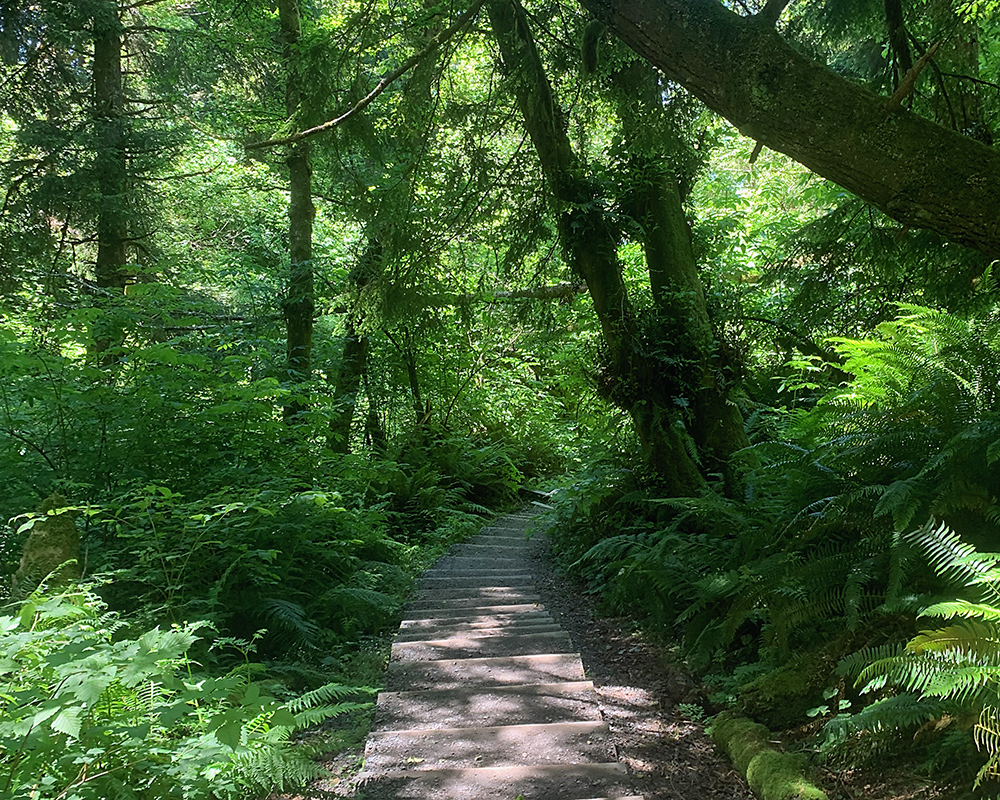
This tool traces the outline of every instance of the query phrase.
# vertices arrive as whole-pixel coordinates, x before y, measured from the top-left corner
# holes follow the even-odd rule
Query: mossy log
[[[729,712],[723,712],[714,719],[709,732],[717,745],[726,753],[740,772],[744,774],[752,791],[762,800],[828,800],[826,793],[818,787],[807,777],[804,759],[781,751],[773,745],[769,729],[745,717]]]

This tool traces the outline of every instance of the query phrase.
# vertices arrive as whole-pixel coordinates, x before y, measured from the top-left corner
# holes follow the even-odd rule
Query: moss
[[[44,579],[51,586],[61,586],[80,578],[79,560],[80,542],[73,512],[63,510],[67,505],[66,499],[57,494],[53,494],[39,505],[36,513],[38,517],[24,546],[20,565],[12,580],[11,599],[20,600],[28,596]]]
[[[715,718],[710,731],[712,738],[746,777],[750,787],[761,800],[827,800],[827,795],[807,778],[804,759],[779,751],[773,746],[768,728],[736,714],[725,712]]]
[[[833,639],[820,647],[801,654],[789,663],[758,678],[742,687],[739,692],[738,707],[743,714],[760,720],[773,729],[783,730],[802,722],[806,717],[806,712],[821,703],[822,692],[829,684],[831,676],[839,660],[852,649],[853,636],[848,633]]]

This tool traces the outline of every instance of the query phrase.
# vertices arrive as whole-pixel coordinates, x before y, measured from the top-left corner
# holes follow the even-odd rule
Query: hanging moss
[[[744,717],[728,712],[724,712],[715,718],[709,732],[715,742],[729,757],[746,778],[751,789],[762,800],[827,800],[827,795],[807,777],[804,759],[778,750],[772,743],[770,731],[764,726]]]

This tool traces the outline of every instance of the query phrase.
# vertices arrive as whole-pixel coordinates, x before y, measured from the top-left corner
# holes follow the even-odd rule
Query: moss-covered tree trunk
[[[622,276],[622,266],[617,256],[617,239],[599,201],[598,193],[573,150],[566,132],[564,117],[548,81],[523,10],[516,0],[491,0],[487,4],[490,21],[526,127],[539,158],[546,181],[559,209],[559,230],[564,256],[586,283],[602,330],[608,356],[603,384],[610,398],[631,415],[651,469],[659,473],[671,493],[682,496],[694,492],[704,481],[684,441],[684,432],[677,413],[643,391],[648,365],[639,360],[637,319]]]
[[[353,320],[349,318],[346,327],[342,356],[334,386],[335,406],[329,424],[328,447],[333,452],[345,454],[350,451],[350,435],[368,352],[368,337],[361,333],[355,328]]]
[[[349,450],[351,431],[363,376],[366,372],[369,340],[363,331],[362,294],[367,284],[378,279],[383,267],[384,247],[379,239],[370,239],[351,275],[351,289],[355,300],[347,315],[341,358],[333,384],[335,405],[330,419],[327,444],[332,451],[346,454]]]
[[[741,412],[730,397],[731,372],[722,355],[708,307],[693,248],[690,228],[683,208],[681,182],[685,178],[674,170],[667,142],[650,140],[648,127],[662,115],[662,92],[657,71],[645,62],[636,61],[613,74],[625,142],[633,154],[631,173],[631,209],[639,226],[656,312],[676,334],[668,345],[673,349],[674,361],[686,365],[681,378],[683,389],[677,392],[691,403],[685,415],[686,428],[699,448],[703,472],[724,474],[729,491],[736,491],[737,482],[730,465],[733,453],[749,444]]]
[[[286,371],[289,384],[306,384],[312,378],[312,359],[313,319],[315,307],[312,244],[314,208],[312,199],[310,149],[308,140],[289,146],[286,162],[289,172],[289,250],[290,262],[287,292],[283,305],[286,328]],[[301,21],[298,0],[279,0],[278,9],[286,77],[286,114],[298,124],[302,123],[307,97],[307,88],[300,69],[296,52],[301,33]],[[300,387],[295,392],[295,398],[284,406],[285,420],[293,421],[306,407],[305,391]]]

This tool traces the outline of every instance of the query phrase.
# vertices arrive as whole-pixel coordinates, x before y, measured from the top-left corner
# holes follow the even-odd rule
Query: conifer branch
[[[277,146],[294,144],[307,138],[333,130],[348,119],[368,106],[393,83],[418,64],[421,60],[435,51],[444,43],[474,19],[485,0],[476,0],[470,8],[457,18],[453,24],[431,39],[427,46],[417,52],[395,69],[383,75],[374,88],[356,104],[338,117],[308,129],[287,136],[259,142],[246,144],[244,149],[251,150],[268,148]]]

